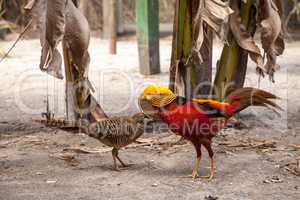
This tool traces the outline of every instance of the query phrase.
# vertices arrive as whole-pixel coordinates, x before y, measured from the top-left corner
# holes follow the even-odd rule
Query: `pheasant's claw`
[[[208,179],[206,180],[211,181],[214,177],[214,173],[210,173],[212,174],[206,176],[202,176],[199,178]]]
[[[191,177],[195,180],[195,179],[199,177],[199,175],[198,170],[193,170]]]
[[[116,162],[116,160],[114,156],[113,158],[114,162],[113,169],[114,170],[119,172],[120,170]]]
[[[129,163],[131,164],[121,165],[123,166],[119,168],[122,170],[125,170],[129,168],[135,164],[133,164]]]
[[[183,177],[180,178],[191,178],[195,180],[196,179],[200,177],[198,172],[200,167],[200,163],[201,157],[198,157],[197,159],[191,175]]]
[[[208,179],[208,181],[210,181],[214,178],[215,172],[215,167],[214,160],[215,159],[211,158],[211,164],[210,171],[210,175],[206,176],[201,176],[200,178]]]
[[[121,171],[118,166],[114,166],[114,168],[113,168],[116,172],[120,172]]]

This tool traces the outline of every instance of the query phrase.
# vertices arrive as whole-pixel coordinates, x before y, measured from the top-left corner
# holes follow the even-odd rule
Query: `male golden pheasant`
[[[261,106],[270,108],[275,111],[275,109],[282,109],[276,104],[268,99],[276,99],[276,96],[268,92],[259,89],[249,88],[245,88],[237,89],[227,96],[224,102],[208,99],[193,99],[189,100],[183,97],[176,96],[172,91],[165,87],[155,86],[151,85],[145,89],[140,99],[140,104],[141,108],[145,114],[149,114],[149,111],[153,112],[152,116],[158,116],[163,122],[167,123],[171,131],[181,136],[192,143],[195,148],[197,155],[197,159],[192,174],[192,178],[199,177],[198,170],[200,166],[201,154],[201,146],[203,145],[208,152],[211,162],[210,175],[204,178],[212,179],[214,175],[214,153],[212,149],[212,139],[222,128],[226,127],[227,120],[237,113],[252,105],[257,106]]]

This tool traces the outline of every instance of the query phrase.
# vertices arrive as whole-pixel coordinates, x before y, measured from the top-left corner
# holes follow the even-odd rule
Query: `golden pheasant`
[[[214,161],[214,153],[212,147],[212,138],[216,136],[219,131],[226,126],[227,120],[237,113],[252,105],[257,106],[262,106],[274,109],[281,109],[278,105],[269,99],[276,99],[276,96],[268,92],[259,89],[249,88],[244,88],[238,89],[229,94],[225,100],[225,102],[222,102],[210,99],[192,99],[190,100],[176,95],[166,87],[154,86],[148,86],[144,91],[140,99],[140,106],[143,112],[146,114],[151,111],[151,116],[159,117],[162,121],[168,124],[170,130],[175,133],[181,136],[192,143],[196,150],[197,158],[192,174],[193,179],[194,178],[198,177],[198,170],[200,166],[201,154],[201,146],[203,145],[208,152],[211,162],[210,174],[207,178],[212,179],[214,175],[214,170],[215,166]]]

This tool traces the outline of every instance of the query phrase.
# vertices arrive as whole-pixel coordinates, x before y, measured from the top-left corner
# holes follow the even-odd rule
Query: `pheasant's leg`
[[[215,174],[215,164],[213,156],[212,158],[211,156],[210,161],[211,162],[210,165],[211,165],[210,168],[210,175],[206,177],[208,180],[212,180]]]
[[[117,158],[123,167],[127,167],[129,166],[125,164],[119,157],[118,155]]]
[[[192,178],[195,179],[199,177],[199,172],[198,172],[200,167],[201,155],[201,145],[198,140],[199,139],[195,139],[197,140],[191,141],[195,148],[197,155],[197,159],[194,167],[192,173]]]
[[[193,179],[195,179],[199,177],[199,173],[198,172],[200,167],[201,155],[199,158],[198,156],[194,167],[192,173],[192,175],[191,175]]]
[[[123,167],[127,167],[127,165],[119,158],[118,153],[118,149],[114,148],[113,151],[116,159],[120,162]]]
[[[201,155],[201,145],[196,139],[195,141],[191,141],[194,146],[196,150],[197,155],[197,159],[195,164],[191,175],[186,177],[191,178],[195,179],[199,177],[199,172],[198,172],[200,167]]]
[[[210,141],[206,143],[203,143],[204,147],[207,149],[210,159],[210,175],[202,177],[200,178],[207,178],[208,180],[212,180],[215,174],[215,166],[214,157],[214,153],[211,146],[211,141]]]
[[[116,161],[117,157],[116,158],[117,150],[118,149],[113,148],[112,153],[112,155],[114,163],[114,169],[117,171],[119,171],[119,169]]]

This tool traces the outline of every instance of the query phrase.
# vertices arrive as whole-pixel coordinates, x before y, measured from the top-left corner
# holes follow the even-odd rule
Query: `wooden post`
[[[138,44],[139,56],[140,70],[141,74],[145,75],[149,75],[153,74],[160,73],[160,66],[159,43],[159,0],[136,0],[136,14],[137,32]]]
[[[116,54],[117,50],[117,33],[118,25],[117,21],[118,17],[118,0],[104,0],[103,3],[103,35],[105,39],[108,39],[109,43],[109,53],[112,54]]]
[[[117,30],[119,34],[123,34],[124,32],[124,22],[123,18],[124,20],[123,15],[123,0],[118,0],[118,13],[117,11],[118,16],[117,23],[118,21],[118,26]]]

